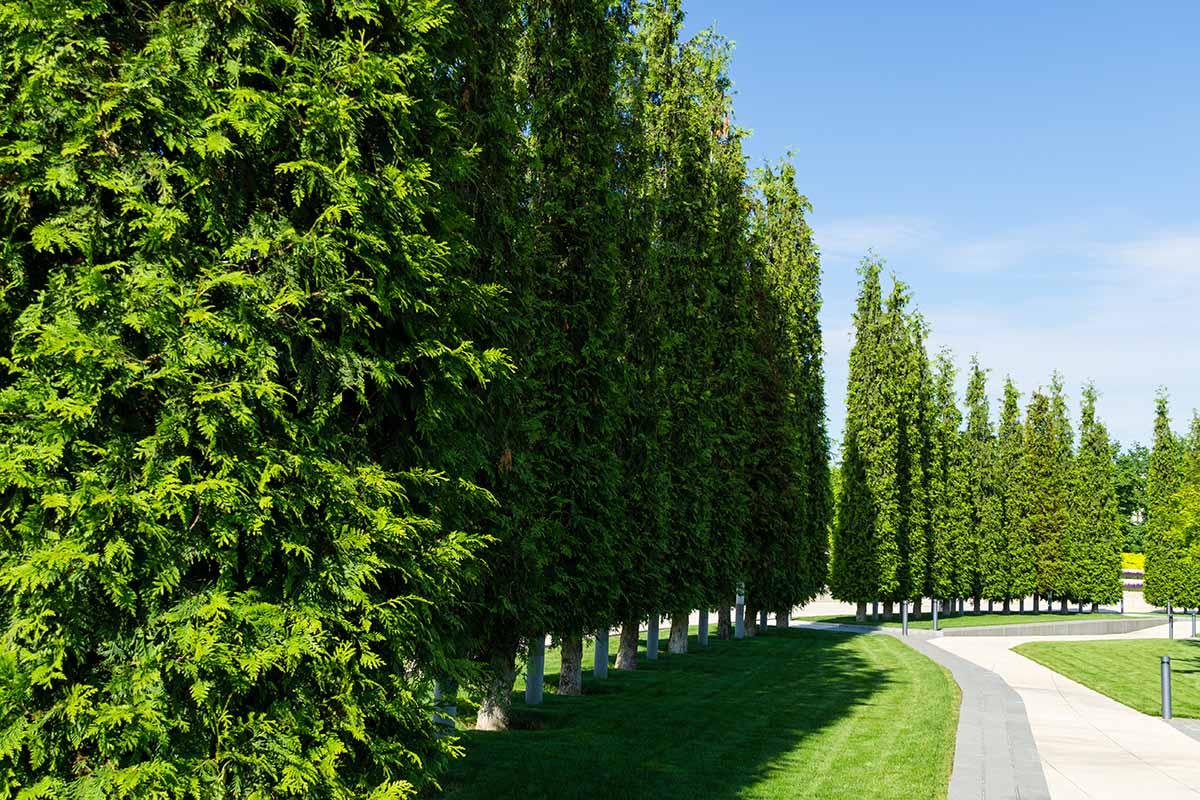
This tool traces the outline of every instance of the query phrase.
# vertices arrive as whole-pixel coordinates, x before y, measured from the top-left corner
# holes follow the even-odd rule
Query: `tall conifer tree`
[[[751,483],[754,515],[747,562],[748,591],[767,608],[783,614],[814,597],[825,581],[830,504],[819,320],[819,258],[804,214],[811,208],[795,187],[795,167],[786,162],[777,167],[769,166],[757,171],[752,231],[760,283],[756,283],[759,364],[755,426],[758,435]]]
[[[1003,555],[1003,566],[988,575],[996,594],[1008,601],[1019,600],[1037,591],[1036,550],[1026,518],[1026,470],[1024,426],[1020,414],[1020,396],[1011,377],[1006,379],[1002,412],[998,436],[998,493],[1001,504],[1001,529],[1008,546]]]
[[[1002,523],[1002,502],[997,481],[998,459],[998,444],[990,419],[990,406],[986,390],[986,372],[973,356],[966,394],[968,419],[966,434],[969,510],[969,543],[967,565],[971,595],[993,601],[1007,600],[1008,569],[1007,548]],[[995,571],[996,579],[990,577]]]
[[[1039,390],[1033,393],[1027,412],[1024,429],[1024,522],[1032,549],[1035,592],[1040,595],[1061,594],[1063,587],[1063,572],[1069,525],[1070,484],[1069,459],[1064,458],[1061,420],[1056,413],[1055,389],[1048,395]]]
[[[1106,429],[1095,415],[1096,389],[1089,383],[1083,390],[1079,452],[1075,463],[1071,523],[1071,538],[1067,547],[1066,580],[1071,598],[1079,602],[1112,603],[1120,600],[1122,591],[1121,568],[1121,549],[1122,533],[1117,511],[1115,468]]]
[[[954,386],[956,371],[949,353],[943,352],[938,356],[935,384],[935,420],[932,432],[932,472],[930,481],[932,501],[929,596],[944,599],[963,597],[970,592],[970,581],[965,554],[968,544],[970,513],[967,474],[967,452],[960,431],[962,416],[957,407]]]
[[[1160,391],[1156,399],[1153,441],[1147,477],[1147,514],[1145,548],[1146,561],[1143,593],[1147,602],[1154,606],[1165,607],[1169,604],[1177,604],[1182,591],[1181,562],[1184,555],[1168,523],[1171,498],[1179,491],[1182,483],[1182,447],[1170,427],[1169,402],[1166,391]]]
[[[830,590],[835,598],[856,603],[858,619],[865,619],[866,603],[881,597],[877,563],[882,558],[895,561],[895,542],[880,538],[877,533],[881,505],[897,502],[892,498],[885,498],[872,465],[883,437],[880,427],[883,370],[879,367],[884,348],[880,278],[881,262],[866,258],[860,268],[860,287],[854,319],[855,339],[850,354],[846,420],[844,428],[840,491],[837,498],[837,522],[832,539]]]

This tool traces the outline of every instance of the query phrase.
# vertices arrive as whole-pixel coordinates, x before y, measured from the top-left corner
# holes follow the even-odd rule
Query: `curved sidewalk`
[[[910,629],[910,637],[900,637],[898,630],[859,626],[806,623],[810,627],[894,636],[948,669],[960,687],[962,696],[953,767],[947,800],[1045,800],[1051,796],[1022,698],[997,675],[973,662],[934,645],[932,632]]]
[[[1144,715],[1013,652],[1011,648],[1035,637],[942,637],[926,643],[927,648],[955,656],[995,675],[1020,696],[1045,773],[1046,782],[1053,800],[1094,800],[1137,797],[1171,800],[1186,798],[1200,800],[1200,743],[1158,718]],[[1165,626],[1125,635],[1069,637],[1075,639],[1109,639],[1165,637]]]

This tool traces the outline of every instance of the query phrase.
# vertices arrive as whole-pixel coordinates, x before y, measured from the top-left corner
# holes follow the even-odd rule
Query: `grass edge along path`
[[[542,707],[526,707],[517,692],[514,704],[514,730],[499,733],[464,731],[465,757],[454,764],[442,780],[447,800],[519,798],[549,796],[562,799],[696,797],[715,798],[803,798],[811,800],[869,797],[875,800],[944,800],[949,788],[961,696],[949,671],[895,638],[821,631],[773,629],[765,635],[739,641],[710,640],[709,648],[700,650],[693,635],[689,655],[662,655],[657,662],[642,662],[636,671],[614,671],[602,682],[585,675],[584,696],[571,698],[548,694]],[[547,684],[555,681],[548,657]]]
[[[1024,643],[1013,648],[1014,652],[1131,708],[1148,715],[1157,716],[1161,715],[1160,656],[1169,655],[1172,661],[1172,705],[1174,717],[1200,718],[1200,640],[1126,639],[1110,641],[1095,640],[1079,641],[1041,641]]]
[[[1057,612],[1021,613],[1015,611],[1009,614],[994,613],[939,615],[939,628],[987,627],[1020,624],[1050,623],[1068,621],[1076,622],[1092,620],[1135,617],[1143,615],[1129,613],[1122,616],[1110,612],[1084,613],[1070,612],[1065,614]],[[866,623],[856,623],[854,615],[820,615],[795,617],[797,621],[865,626],[875,628],[901,628],[901,623],[898,612],[891,621],[872,622],[869,613]],[[909,625],[911,629],[932,630],[932,619],[927,609],[919,619],[910,616]]]

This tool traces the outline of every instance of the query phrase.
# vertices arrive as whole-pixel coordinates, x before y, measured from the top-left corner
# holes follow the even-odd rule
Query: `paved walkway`
[[[1102,800],[1106,798],[1170,800],[1185,798],[1200,800],[1200,742],[1156,717],[1146,716],[1010,651],[1012,647],[1032,637],[990,637],[940,638],[929,641],[927,647],[957,656],[995,674],[1016,691],[1023,703],[1053,800]],[[1103,639],[1165,637],[1166,625],[1161,627]],[[1057,637],[1061,640],[1102,637]]]

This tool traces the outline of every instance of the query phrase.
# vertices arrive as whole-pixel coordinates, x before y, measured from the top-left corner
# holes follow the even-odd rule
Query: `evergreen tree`
[[[50,11],[8,4],[0,13],[0,53],[10,66],[0,79],[0,191],[3,345],[0,428],[5,636],[0,641],[4,794],[45,797],[405,798],[428,785],[455,746],[436,734],[423,703],[428,674],[457,668],[432,619],[434,608],[452,607],[483,537],[447,524],[457,509],[488,498],[463,476],[439,471],[445,431],[477,411],[479,387],[504,365],[503,355],[471,344],[497,292],[471,278],[468,211],[448,187],[475,165],[465,114],[445,98],[445,67],[460,57],[462,40],[440,2],[380,3],[368,9],[300,1],[289,6],[254,2],[134,4],[114,13],[106,4],[58,4]]]
[[[1006,378],[1003,405],[998,437],[998,493],[1001,503],[1001,529],[1008,545],[1004,567],[989,575],[997,594],[1001,594],[1008,601],[1021,599],[1036,591],[1036,550],[1026,518],[1026,494],[1024,429],[1019,408],[1020,396],[1011,378]]]
[[[1067,492],[1058,516],[1066,519],[1066,526],[1041,540],[1042,549],[1039,555],[1040,574],[1047,579],[1054,595],[1062,604],[1064,611],[1068,599],[1073,599],[1067,567],[1070,543],[1073,533],[1070,517],[1074,476],[1074,437],[1070,422],[1062,376],[1056,372],[1051,379],[1051,419],[1055,437],[1055,461],[1057,470],[1056,489],[1060,484]]]
[[[899,392],[895,408],[897,434],[895,471],[899,492],[899,517],[900,587],[897,599],[918,600],[929,592],[931,581],[930,545],[934,537],[931,523],[933,504],[930,476],[934,469],[933,437],[939,420],[935,400],[934,378],[926,350],[928,327],[920,314],[906,314],[904,309],[909,301],[907,288],[897,281],[888,305],[889,319],[907,330],[894,329],[890,339],[896,347],[892,379]]]
[[[976,358],[972,358],[966,397],[968,410],[968,419],[966,435],[969,509],[969,542],[968,569],[971,595],[993,601],[1008,601],[1009,571],[1008,548],[1002,518],[1003,504],[998,473],[998,444],[990,419],[990,406],[986,391],[986,373]]]
[[[954,388],[956,373],[951,357],[946,351],[938,356],[935,386],[935,421],[932,433],[932,468],[930,481],[932,504],[929,589],[931,597],[947,599],[967,596],[971,589],[967,552],[969,546],[970,502],[967,474],[967,451],[960,430],[962,417],[957,407]]]
[[[1035,390],[1028,406],[1024,429],[1024,474],[1023,499],[1025,533],[1032,548],[1032,564],[1022,566],[1032,570],[1036,594],[1046,595],[1052,592],[1061,596],[1064,584],[1065,547],[1068,536],[1070,491],[1069,459],[1064,458],[1062,426],[1055,409],[1058,382],[1056,378],[1050,395]]]
[[[1161,390],[1156,399],[1153,443],[1147,473],[1147,512],[1145,547],[1146,562],[1143,592],[1146,601],[1154,606],[1165,607],[1169,604],[1177,604],[1182,588],[1180,576],[1180,562],[1183,557],[1182,549],[1167,522],[1171,498],[1179,491],[1182,483],[1182,449],[1170,426],[1168,395]]]
[[[864,619],[866,602],[880,598],[881,584],[878,565],[882,562],[894,565],[898,555],[895,541],[879,535],[879,519],[885,506],[895,507],[897,501],[889,483],[881,480],[873,461],[884,437],[881,427],[883,412],[881,404],[884,370],[880,368],[884,345],[879,261],[866,259],[860,267],[860,287],[854,319],[855,340],[850,353],[846,419],[844,428],[840,491],[837,500],[837,524],[833,531],[831,547],[830,590],[833,597],[858,604],[857,616]]]
[[[1096,389],[1090,384],[1083,389],[1079,452],[1076,460],[1071,520],[1072,534],[1068,549],[1067,580],[1071,597],[1080,602],[1111,603],[1119,601],[1123,590],[1121,575],[1121,530],[1118,518],[1114,464],[1106,429],[1095,417]]]
[[[804,215],[811,208],[795,187],[795,168],[787,161],[778,167],[766,167],[756,173],[756,201],[752,209],[752,233],[760,276],[756,282],[759,355],[758,403],[753,421],[758,437],[751,483],[754,515],[749,538],[747,591],[767,608],[783,613],[814,598],[825,581],[831,500],[825,427],[821,337],[818,316],[820,305],[818,254]]]
[[[1177,565],[1178,594],[1172,596],[1173,602],[1186,608],[1200,606],[1200,414],[1194,413],[1188,434],[1181,443],[1181,466],[1179,487],[1160,514],[1163,518],[1161,524],[1168,532],[1169,540],[1180,555]]]

